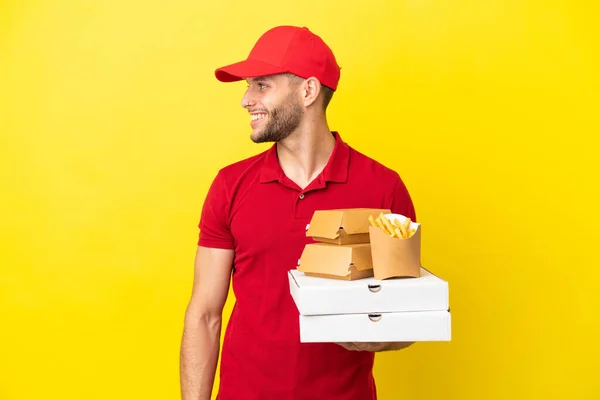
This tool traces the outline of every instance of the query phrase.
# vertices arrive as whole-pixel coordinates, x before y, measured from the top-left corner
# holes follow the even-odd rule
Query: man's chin
[[[273,142],[273,140],[271,140],[265,135],[260,131],[257,132],[253,131],[250,135],[250,139],[255,143],[259,144],[260,143],[264,143]]]
[[[259,143],[263,143],[263,141],[260,135],[256,135],[253,133],[251,133],[250,136],[251,141],[258,144]]]

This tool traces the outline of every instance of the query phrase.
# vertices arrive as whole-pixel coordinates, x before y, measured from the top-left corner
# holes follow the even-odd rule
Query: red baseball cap
[[[248,78],[284,73],[291,73],[306,79],[310,77],[315,77],[324,85],[336,91],[340,75],[340,68],[337,63],[334,54],[324,41],[305,27],[279,26],[266,31],[257,41],[246,60],[232,64],[216,69],[215,74],[216,78],[223,82],[230,82],[239,81]]]

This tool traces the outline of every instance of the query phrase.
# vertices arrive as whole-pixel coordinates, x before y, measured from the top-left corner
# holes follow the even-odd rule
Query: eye
[[[258,83],[258,86],[260,90],[265,89],[263,88],[267,88],[267,85],[263,83]]]

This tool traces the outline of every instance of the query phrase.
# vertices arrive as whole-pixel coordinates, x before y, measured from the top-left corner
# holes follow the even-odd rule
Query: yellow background
[[[375,370],[381,399],[600,399],[598,291],[598,183],[597,172],[600,51],[597,5],[581,1],[393,1],[259,1],[67,1],[3,0],[0,4],[0,174],[2,182],[0,233],[0,399],[175,399],[179,397],[178,356],[184,309],[190,293],[199,214],[208,186],[219,167],[266,149],[249,141],[249,118],[240,106],[244,83],[222,84],[213,79],[214,67],[244,58],[262,31],[279,24],[307,25],[329,42],[343,68],[341,85],[331,104],[329,122],[351,145],[399,171],[412,193],[424,229],[423,263],[450,283],[453,330],[452,343],[420,343],[405,351],[378,355]]]

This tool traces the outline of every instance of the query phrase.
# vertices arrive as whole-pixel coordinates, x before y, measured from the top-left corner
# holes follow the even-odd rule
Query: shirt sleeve
[[[414,222],[416,222],[416,211],[410,195],[407,188],[401,178],[398,175],[393,190],[391,200],[390,208],[392,213],[399,214],[409,218]]]
[[[226,249],[234,249],[234,241],[229,228],[229,217],[228,213],[229,207],[229,198],[226,188],[225,181],[220,171],[213,181],[210,187],[203,205],[199,225],[198,246]]]

